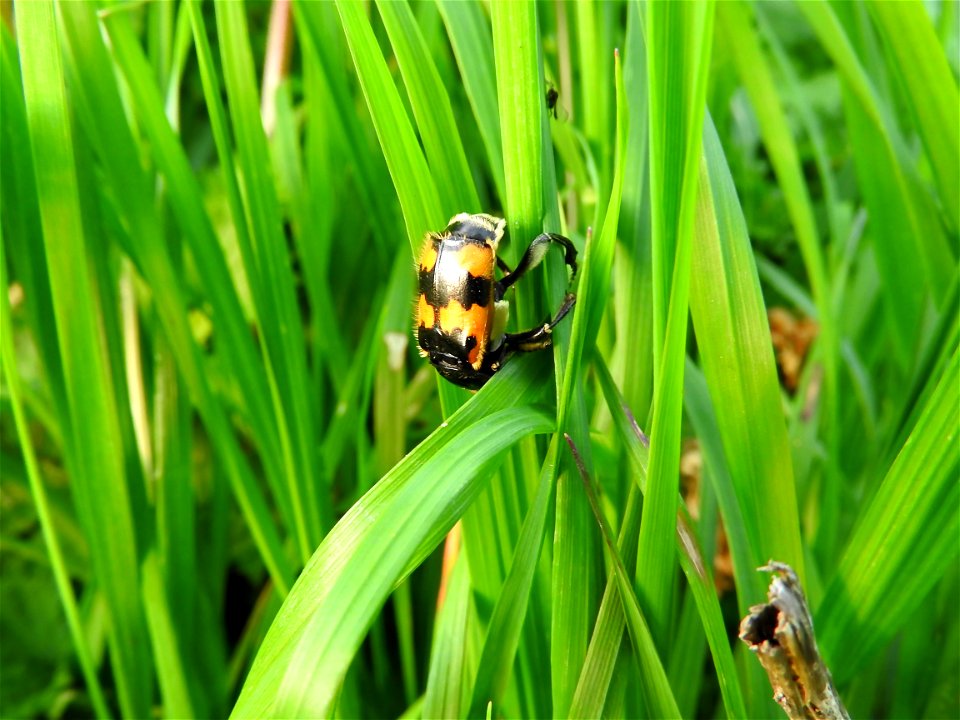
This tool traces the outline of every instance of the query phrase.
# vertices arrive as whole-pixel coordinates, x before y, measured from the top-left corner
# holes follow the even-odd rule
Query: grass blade
[[[10,315],[9,297],[5,296],[0,302],[0,351],[2,358],[5,386],[9,398],[24,459],[31,492],[44,539],[51,568],[70,632],[71,638],[94,709],[98,717],[107,718],[112,716],[99,681],[92,651],[85,633],[80,611],[72,586],[60,539],[57,534],[46,489],[40,473],[37,458],[31,441],[21,398],[20,378],[16,363],[16,355],[13,343],[13,327]],[[5,255],[0,252],[0,287],[8,287]]]
[[[650,91],[649,118],[651,158],[650,173],[652,212],[654,351],[654,393],[650,465],[641,526],[637,568],[641,594],[658,647],[665,650],[670,626],[675,572],[673,538],[676,519],[676,473],[679,463],[681,409],[692,252],[697,179],[696,170],[699,162],[714,11],[714,3],[694,4],[654,2],[647,6],[648,66],[652,82]],[[676,37],[684,37],[697,52],[693,53],[674,41]]]
[[[542,358],[524,356],[511,363],[443,425],[389,473],[341,519],[312,558],[262,645],[232,714],[237,717],[276,715],[330,714],[341,679],[373,615],[396,583],[431,551],[482,487],[483,473],[492,470],[485,462],[527,433],[547,431],[552,426],[541,412],[522,408],[543,392],[538,373],[542,368]],[[376,594],[369,590],[376,579]]]
[[[839,685],[849,681],[868,658],[888,641],[957,557],[956,535],[960,529],[960,486],[956,481],[960,458],[957,441],[960,430],[960,407],[957,402],[956,380],[960,371],[960,353],[955,346],[953,353],[911,434],[854,532],[837,572],[816,613],[820,647]]]
[[[712,125],[706,131],[700,200],[697,220],[699,241],[694,250],[691,307],[702,363],[715,410],[730,473],[735,485],[752,551],[762,558],[782,558],[802,576],[804,564],[792,468],[785,460],[790,454],[767,320],[753,256],[735,192]]]
[[[936,36],[934,27],[923,5],[918,3],[874,3],[867,6],[881,33],[892,59],[891,67],[899,77],[938,186],[940,199],[944,208],[943,218],[949,229],[956,233],[960,222],[960,165],[956,162],[960,154],[960,140],[956,131],[960,124],[960,98],[955,77],[951,73],[946,54]]]
[[[33,153],[44,241],[49,261],[53,305],[68,400],[72,437],[68,461],[75,499],[90,547],[96,577],[107,598],[112,620],[109,640],[114,677],[119,689],[121,709],[125,715],[144,716],[149,713],[151,698],[149,643],[139,598],[139,571],[130,487],[124,466],[121,435],[108,357],[97,320],[100,315],[86,263],[86,250],[61,52],[52,2],[39,2],[17,7],[16,23],[27,120]]]

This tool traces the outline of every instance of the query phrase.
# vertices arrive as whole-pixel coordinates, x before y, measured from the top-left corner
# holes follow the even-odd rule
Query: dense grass
[[[754,569],[771,558],[790,563],[804,580],[821,648],[851,714],[861,717],[956,717],[960,712],[960,455],[960,272],[960,116],[957,3],[593,3],[357,2],[104,4],[36,1],[15,4],[2,29],[0,197],[2,303],[0,715],[5,716],[669,717],[779,717],[760,666],[735,637],[739,617],[764,598],[766,579]],[[476,395],[438,379],[412,342],[413,259],[423,236],[460,211],[501,213],[510,223],[502,254],[511,267],[539,231],[565,232],[580,249],[575,312],[555,329],[553,350],[513,359]],[[552,312],[569,287],[561,253],[554,252],[511,293],[513,328],[530,328]],[[785,337],[799,371],[773,349],[785,336],[770,310],[793,312]],[[555,116],[543,100],[550,84],[560,92]],[[815,326],[810,348],[789,332]]]

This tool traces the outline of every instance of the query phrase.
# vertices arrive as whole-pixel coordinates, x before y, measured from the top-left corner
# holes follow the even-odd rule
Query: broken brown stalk
[[[833,684],[830,673],[820,656],[815,638],[812,620],[798,576],[788,564],[772,561],[758,570],[775,573],[769,587],[767,604],[753,606],[740,625],[740,637],[758,657],[768,676],[774,691],[774,698],[791,720],[822,718],[833,720],[849,720],[849,716]]]

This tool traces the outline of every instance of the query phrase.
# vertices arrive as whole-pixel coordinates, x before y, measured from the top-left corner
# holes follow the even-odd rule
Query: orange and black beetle
[[[512,353],[539,350],[550,346],[552,328],[568,313],[575,303],[575,295],[568,293],[553,319],[536,328],[516,334],[505,333],[510,304],[503,299],[506,290],[541,261],[552,242],[564,247],[566,264],[576,273],[576,250],[569,238],[545,232],[534,239],[512,273],[497,255],[498,246],[506,231],[506,220],[489,215],[461,213],[453,217],[443,232],[427,234],[419,260],[419,294],[416,316],[416,332],[421,355],[427,357],[440,374],[454,384],[473,389],[481,387]],[[506,274],[499,281],[494,278],[495,265]]]

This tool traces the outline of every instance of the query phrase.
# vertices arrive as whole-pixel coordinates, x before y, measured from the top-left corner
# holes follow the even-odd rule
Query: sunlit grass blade
[[[849,681],[861,666],[900,629],[903,623],[957,556],[957,534],[960,529],[960,486],[956,481],[960,459],[957,440],[960,429],[960,407],[957,402],[956,382],[960,368],[960,352],[954,346],[952,356],[902,450],[858,524],[841,561],[840,566],[817,611],[818,642],[838,684]]]
[[[715,410],[730,473],[733,478],[753,553],[763,558],[774,558],[789,564],[803,577],[804,561],[789,448],[768,324],[751,248],[737,198],[712,123],[706,129],[697,222],[699,240],[694,250],[691,306],[702,365]]]
[[[42,2],[17,7],[16,22],[27,120],[33,154],[44,243],[47,251],[54,311],[68,400],[69,424],[73,437],[68,447],[73,494],[89,545],[96,578],[106,596],[111,616],[109,639],[112,666],[123,714],[133,716],[149,715],[151,696],[149,642],[139,597],[139,568],[131,498],[124,462],[120,425],[108,359],[98,321],[100,314],[88,270],[63,66],[53,4]]]
[[[620,241],[613,267],[614,273],[616,338],[615,356],[610,362],[615,377],[622,378],[621,386],[628,403],[643,420],[647,419],[651,401],[653,372],[652,317],[649,312],[636,313],[635,308],[649,308],[652,300],[650,229],[650,202],[648,176],[648,113],[646,45],[643,34],[644,15],[638,2],[629,2],[627,22],[623,74],[630,119],[627,133],[624,183],[618,232]]]
[[[671,620],[675,578],[673,539],[677,507],[676,474],[679,462],[684,357],[686,348],[694,222],[700,153],[714,14],[714,3],[695,4],[654,2],[647,6],[647,39],[648,69],[651,80],[649,109],[652,228],[654,389],[651,430],[651,454],[636,566],[640,592],[657,646],[665,652]],[[676,43],[677,36],[687,38],[685,43]]]
[[[545,197],[545,184],[551,175],[545,154],[547,126],[537,9],[533,3],[499,3],[491,6],[494,64],[495,75],[506,194],[501,199],[507,221],[508,242],[502,243],[498,252],[514,267],[527,244],[550,223],[549,229],[559,231],[550,212],[554,204],[551,197]],[[536,716],[563,713],[557,703],[556,685],[542,681],[555,667],[553,652],[576,654],[586,641],[584,593],[584,577],[577,579],[574,604],[565,604],[571,595],[565,593],[564,602],[551,605],[542,592],[551,581],[556,588],[567,580],[566,572],[546,577],[544,566],[532,587],[530,620],[523,628],[524,640],[518,648],[515,678],[503,700],[517,706],[512,712]],[[531,441],[521,443],[500,475],[490,484],[490,504],[465,517],[464,534],[468,558],[489,551],[491,537],[504,570],[475,578],[478,587],[489,593],[500,585],[513,556],[522,523],[535,493],[542,460]],[[580,543],[578,531],[569,536],[563,529],[568,528],[563,476],[557,480],[556,522],[552,562],[574,574],[590,567],[589,551]],[[543,321],[542,287],[529,280],[513,287],[510,310],[515,329],[523,330]],[[551,624],[566,608],[573,608],[569,621],[561,624],[576,639],[569,642],[546,625],[549,611]],[[550,252],[544,262],[549,288],[556,292],[558,253]],[[565,327],[553,335],[554,348],[563,347]],[[571,563],[565,549],[579,548],[582,554]],[[555,363],[555,379],[563,370]]]
[[[544,388],[538,381],[543,359],[527,356],[509,364],[471,400],[405,458],[341,519],[315,553],[271,628],[251,670],[233,713],[237,718],[331,713],[339,686],[367,628],[393,586],[430,552],[479,492],[499,453],[527,434],[552,430],[552,421],[541,411],[525,407],[539,396]]]

